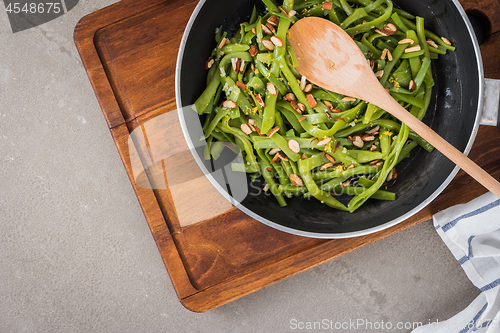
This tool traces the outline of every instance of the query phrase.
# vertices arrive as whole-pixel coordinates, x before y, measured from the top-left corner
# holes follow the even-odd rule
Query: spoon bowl
[[[500,198],[500,183],[476,164],[405,109],[395,100],[391,96],[379,82],[360,49],[348,34],[336,24],[328,20],[316,17],[307,17],[296,22],[289,31],[288,38],[298,61],[297,71],[311,82],[325,89],[344,95],[357,98],[373,104],[390,113],[430,143],[438,150],[494,194]]]

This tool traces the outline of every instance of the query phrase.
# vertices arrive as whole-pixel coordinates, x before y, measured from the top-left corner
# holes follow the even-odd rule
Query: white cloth
[[[462,333],[475,332],[486,333],[500,332],[500,199],[490,192],[465,204],[454,206],[438,213],[433,216],[435,229],[458,261],[473,284],[481,290],[481,294],[464,310],[448,320],[441,322],[435,322],[415,329],[412,333]]]

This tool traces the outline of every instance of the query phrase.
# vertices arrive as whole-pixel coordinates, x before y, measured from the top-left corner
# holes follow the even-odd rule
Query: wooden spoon
[[[289,32],[288,38],[298,61],[297,71],[311,82],[328,90],[369,102],[389,112],[421,136],[452,161],[498,197],[500,197],[500,183],[471,160],[415,117],[390,96],[377,79],[362,52],[349,35],[337,25],[325,19],[314,17],[308,17],[297,21],[292,27]]]

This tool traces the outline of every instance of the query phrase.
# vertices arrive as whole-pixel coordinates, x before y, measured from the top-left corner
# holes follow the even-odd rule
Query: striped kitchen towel
[[[471,282],[481,290],[481,294],[464,310],[448,320],[419,327],[412,333],[435,333],[500,332],[500,199],[490,192],[465,204],[455,206],[440,212],[433,216],[434,225],[436,230],[464,270]]]

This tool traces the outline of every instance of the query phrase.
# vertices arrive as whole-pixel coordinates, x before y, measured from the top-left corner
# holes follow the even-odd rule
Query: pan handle
[[[485,79],[485,84],[483,108],[480,125],[485,125],[496,126],[500,128],[500,80],[492,79]]]

